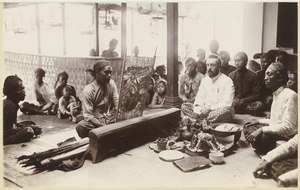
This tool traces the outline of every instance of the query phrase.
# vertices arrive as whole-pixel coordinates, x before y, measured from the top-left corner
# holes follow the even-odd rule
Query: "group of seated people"
[[[37,68],[35,71],[35,75],[34,90],[37,102],[34,103],[24,102],[20,105],[20,109],[23,113],[31,115],[34,114],[42,114],[57,115],[59,119],[68,118],[74,122],[76,122],[76,118],[80,113],[80,107],[81,102],[76,95],[76,91],[74,86],[68,83],[69,76],[65,71],[58,74],[57,81],[56,80],[53,90],[46,82],[45,84],[44,79],[46,72],[41,68]]]
[[[197,62],[192,58],[188,58],[186,62],[186,72],[181,76],[179,86],[179,94],[183,101],[181,108],[182,117],[188,117],[193,120],[198,121],[205,119],[211,123],[219,123],[234,122],[234,114],[250,114],[256,116],[266,116],[270,118],[269,122],[265,123],[261,123],[257,120],[246,124],[244,127],[244,134],[246,139],[258,154],[267,154],[260,165],[254,172],[255,176],[259,177],[266,172],[271,163],[292,155],[297,151],[297,137],[298,123],[297,119],[298,111],[298,100],[296,88],[292,88],[291,82],[295,86],[295,79],[287,77],[293,72],[295,78],[295,72],[287,70],[287,60],[282,55],[286,53],[279,52],[276,54],[265,53],[260,55],[261,66],[261,70],[254,72],[247,69],[248,57],[245,52],[239,52],[234,56],[235,68],[228,64],[229,58],[228,52],[224,51],[217,53],[216,48],[212,48],[211,53],[205,61],[202,50],[198,52],[199,58],[201,66],[197,66]],[[297,178],[297,172],[294,171],[290,174],[286,174],[277,180],[286,185],[294,184]],[[286,141],[291,140],[284,145],[276,148],[276,142],[281,140]],[[263,115],[264,111],[270,111],[270,115]],[[285,168],[286,164],[283,164],[279,166]],[[199,68],[204,68],[201,73]],[[204,67],[205,62],[206,68]]]
[[[261,70],[255,73],[246,68],[248,58],[246,52],[238,52],[234,57],[235,69],[228,64],[229,59],[229,53],[225,51],[219,52],[212,46],[212,54],[201,59],[201,67],[192,57],[186,60],[186,72],[182,74],[179,84],[179,94],[183,101],[181,109],[182,115],[198,121],[205,119],[209,122],[233,122],[235,113],[258,115],[264,110],[270,110],[270,122],[265,124],[254,121],[245,125],[244,133],[247,141],[261,154],[266,154],[263,161],[255,171],[255,177],[266,171],[266,167],[279,158],[279,154],[285,154],[291,150],[296,151],[297,143],[297,109],[298,101],[296,92],[287,87],[288,73],[284,61],[266,54],[261,55]],[[55,95],[50,94],[48,85],[43,81],[46,72],[40,68],[35,71],[36,80],[34,84],[36,96],[39,105],[31,104],[26,102],[21,105],[20,110],[25,113],[30,114],[34,113],[41,114],[58,112],[58,117],[70,116],[74,119],[82,107],[84,119],[76,124],[76,131],[81,138],[87,137],[90,130],[109,124],[116,121],[115,115],[119,100],[119,95],[115,82],[111,79],[112,71],[109,61],[99,60],[89,72],[95,78],[92,82],[84,87],[81,101],[77,98],[74,86],[68,84],[68,74],[64,72],[60,73],[55,84]],[[21,79],[16,76],[9,76],[5,79],[3,92],[6,97],[3,103],[4,120],[3,124],[4,132],[4,144],[9,144],[29,141],[37,134],[33,127],[17,124],[17,112],[19,108],[19,103],[25,99],[25,90]],[[165,67],[159,69],[152,76],[148,91],[149,95],[145,106],[159,107],[164,104],[167,84],[165,78]],[[275,148],[278,140],[291,140],[282,147]],[[203,63],[205,63],[205,71],[199,72],[199,68],[204,68]]]

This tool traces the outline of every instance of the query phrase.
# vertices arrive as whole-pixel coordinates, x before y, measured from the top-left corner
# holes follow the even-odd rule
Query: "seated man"
[[[32,126],[28,126],[17,123],[17,112],[19,108],[19,102],[25,99],[25,92],[24,87],[22,81],[19,77],[15,76],[9,76],[4,80],[3,94],[6,95],[6,99],[3,100],[3,140],[4,145],[9,144],[19,143],[26,142],[30,141],[35,135],[39,135],[41,133],[41,129],[33,125]]]
[[[200,85],[199,90],[196,96],[195,100],[194,105],[188,109],[192,109],[193,113],[189,112],[182,113],[192,118],[198,119],[202,119],[206,118],[210,122],[231,122],[233,119],[233,113],[231,108],[234,96],[234,86],[232,80],[224,74],[220,72],[221,62],[220,58],[216,57],[211,57],[207,59],[208,77],[204,77]],[[183,109],[182,111],[184,112],[187,110]]]
[[[264,153],[276,147],[276,140],[287,140],[297,133],[298,127],[297,122],[298,109],[297,111],[298,101],[297,94],[290,89],[285,87],[287,75],[286,69],[282,63],[272,63],[266,71],[265,83],[273,92],[273,102],[271,107],[271,111],[270,120],[269,124],[265,126],[261,125],[258,121],[254,121],[248,125],[245,126],[244,133],[247,141],[260,153]]]
[[[86,86],[83,90],[83,97],[82,104],[84,120],[83,120],[77,124],[76,129],[77,132],[80,138],[88,137],[88,135],[90,130],[96,128],[106,125],[115,121],[115,117],[114,113],[117,109],[119,97],[117,88],[114,81],[111,80],[112,68],[108,61],[101,60],[94,65],[93,70],[89,70],[95,79],[95,80]]]
[[[35,91],[36,99],[39,105],[31,104],[27,102],[25,102],[21,105],[20,110],[25,113],[28,114],[48,114],[55,115],[57,110],[57,102],[56,98],[54,94],[54,90],[51,89],[48,84],[43,81],[43,79],[46,73],[42,68],[38,68],[35,70],[35,74],[34,91]]]
[[[242,52],[238,52],[235,56],[234,58],[236,66],[236,71],[233,72],[229,74],[229,76],[232,80],[234,84],[235,88],[235,95],[234,99],[233,104],[235,111],[235,113],[244,114],[248,113],[254,115],[259,115],[262,111],[263,107],[262,103],[258,101],[259,97],[259,91],[260,89],[257,74],[247,69],[246,67],[248,60],[246,53]]]
[[[117,46],[118,42],[118,40],[116,39],[112,39],[111,41],[110,39],[109,45],[109,49],[105,50],[102,52],[102,56],[106,58],[113,58],[118,57],[118,53],[115,50]]]
[[[271,64],[272,60],[269,54],[265,53],[263,54],[262,54],[260,58],[261,65],[261,70],[257,71],[256,74],[257,74],[260,85],[260,101],[263,103],[264,107],[265,110],[270,111],[271,106],[272,102],[272,95],[273,93],[271,89],[267,88],[264,81],[265,77],[265,72],[269,65]]]
[[[203,61],[199,61],[201,60],[197,61],[197,72],[201,73],[202,75],[206,75],[206,71],[207,71],[205,60]]]
[[[298,135],[295,135],[294,137],[287,142],[283,144],[282,144],[266,154],[266,155],[262,157],[262,160],[260,164],[256,168],[253,173],[255,177],[262,177],[266,172],[266,174],[273,173],[270,171],[272,166],[274,169],[275,167],[276,173],[274,176],[277,181],[279,186],[286,186],[284,187],[293,186],[297,186],[298,176],[297,156],[298,146]]]
[[[236,70],[236,68],[232,65],[229,64],[230,58],[230,56],[228,52],[226,51],[221,51],[220,53],[221,65],[220,72],[226,75],[227,76],[232,72]]]
[[[197,72],[197,65],[196,61],[192,58],[188,58],[186,62],[186,73],[183,74],[180,80],[179,91],[179,95],[183,101],[183,102],[187,102],[192,103],[195,101],[195,97],[198,91],[203,76],[201,73]]]

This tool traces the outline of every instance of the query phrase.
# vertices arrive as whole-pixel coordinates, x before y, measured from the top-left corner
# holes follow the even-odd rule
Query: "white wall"
[[[276,48],[277,30],[278,9],[278,3],[272,2],[274,3],[264,3],[264,9],[263,26],[263,37],[262,48],[263,52],[267,52],[268,50]]]
[[[262,46],[263,34],[262,36],[263,30],[263,3],[245,3],[243,9],[244,9],[243,28],[243,50],[241,51],[245,51],[247,54],[249,59],[252,59],[254,54],[262,51]]]

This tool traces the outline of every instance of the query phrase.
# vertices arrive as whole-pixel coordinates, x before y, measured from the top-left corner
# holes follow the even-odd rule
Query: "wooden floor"
[[[40,151],[55,147],[57,143],[62,141],[70,137],[75,137],[79,139],[74,128],[75,124],[66,120],[62,121],[53,116],[19,116],[20,120],[25,120],[29,119],[34,121],[44,129],[44,133],[38,138],[28,143],[13,145],[8,145],[4,147],[4,169],[5,187],[71,187],[137,187],[229,187],[277,187],[276,182],[272,179],[257,179],[253,177],[252,172],[259,162],[261,160],[246,143],[243,136],[238,143],[238,147],[233,154],[225,157],[225,164],[221,165],[211,165],[211,167],[201,170],[185,173],[180,170],[170,162],[162,161],[154,151],[148,148],[148,144],[143,145],[115,157],[109,158],[97,164],[93,164],[88,159],[82,168],[71,172],[53,171],[48,171],[32,175],[32,171],[20,167],[16,162],[16,157],[25,154],[30,154],[36,151]],[[248,115],[236,115],[237,122],[242,124],[255,118]],[[147,113],[160,110],[151,110],[146,112]]]

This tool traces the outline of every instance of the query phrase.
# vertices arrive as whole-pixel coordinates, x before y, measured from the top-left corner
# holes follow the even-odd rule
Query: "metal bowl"
[[[238,142],[241,136],[241,133],[243,129],[238,125],[237,124],[229,123],[211,123],[209,127],[210,131],[210,133],[214,135],[214,136],[221,137],[225,137],[227,136],[234,135],[234,143]],[[228,124],[236,126],[238,128],[240,128],[236,131],[221,131],[214,129],[218,126],[223,124]]]

